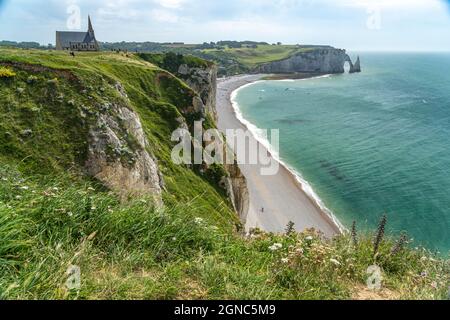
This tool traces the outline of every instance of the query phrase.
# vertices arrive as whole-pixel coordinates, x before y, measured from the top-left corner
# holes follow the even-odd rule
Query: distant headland
[[[35,42],[26,42],[0,41],[0,47],[13,47],[26,49],[59,50],[64,46],[66,50],[81,51],[108,51],[142,53],[172,53],[176,55],[189,55],[215,62],[218,67],[218,76],[227,76],[254,73],[269,73],[286,74],[301,73],[332,74],[345,72],[345,64],[349,63],[348,71],[352,73],[361,71],[361,64],[359,56],[353,61],[345,50],[326,45],[289,44],[248,41],[222,41],[199,44],[188,44],[181,42],[167,42],[163,43],[151,42],[101,42],[96,39],[93,26],[89,18],[89,30],[85,32],[57,32],[56,47],[51,44],[44,46]],[[75,36],[76,40],[70,40]]]

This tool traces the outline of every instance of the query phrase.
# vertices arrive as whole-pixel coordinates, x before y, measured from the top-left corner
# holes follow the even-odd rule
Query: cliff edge
[[[254,73],[271,73],[275,74],[292,73],[310,73],[333,74],[345,73],[345,63],[349,63],[350,68],[349,73],[361,72],[360,59],[358,58],[355,65],[345,50],[332,48],[329,48],[316,49],[304,52],[297,53],[289,58],[277,61],[270,62],[259,66],[254,69]]]
[[[52,176],[70,171],[83,180],[93,179],[112,192],[122,201],[126,202],[138,197],[147,197],[157,207],[184,205],[193,201],[199,206],[198,217],[218,224],[224,229],[235,230],[240,228],[240,221],[235,209],[241,206],[231,201],[241,192],[220,183],[222,179],[234,179],[234,170],[203,166],[175,165],[171,159],[171,151],[178,142],[171,141],[172,133],[180,127],[192,130],[195,121],[203,121],[204,129],[215,127],[215,97],[217,71],[215,65],[197,58],[194,65],[185,59],[170,72],[135,55],[123,53],[80,53],[73,57],[64,52],[35,51],[17,50],[2,50],[0,57],[0,67],[10,71],[12,77],[1,79],[0,110],[4,116],[0,121],[0,164],[17,163],[22,172]],[[167,63],[174,63],[172,59],[162,55]]]

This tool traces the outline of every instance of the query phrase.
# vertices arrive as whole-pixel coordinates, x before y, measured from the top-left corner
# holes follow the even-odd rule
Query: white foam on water
[[[309,198],[312,199],[319,208],[330,217],[333,222],[339,229],[343,233],[347,231],[345,227],[330,209],[326,207],[326,206],[322,200],[317,194],[309,182],[303,178],[302,174],[291,166],[283,161],[280,156],[278,151],[273,148],[267,137],[267,130],[261,129],[246,119],[244,117],[237,101],[237,96],[240,90],[258,83],[273,81],[287,81],[291,82],[325,78],[331,77],[331,75],[324,75],[305,79],[291,80],[293,79],[281,80],[260,80],[242,86],[235,90],[231,94],[231,103],[237,118],[253,135],[255,139],[267,149],[274,158],[277,161],[289,171],[292,173],[301,186],[302,189]]]

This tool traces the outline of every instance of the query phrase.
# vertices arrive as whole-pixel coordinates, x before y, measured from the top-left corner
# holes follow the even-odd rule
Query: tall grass
[[[313,230],[301,234],[291,231],[284,236],[255,231],[246,239],[225,231],[197,216],[196,204],[192,203],[156,211],[149,199],[142,198],[126,203],[120,203],[115,196],[94,182],[68,174],[51,178],[39,176],[24,178],[11,167],[1,167],[0,177],[0,298],[8,299],[194,299],[350,299],[365,285],[367,267],[374,264],[372,236],[362,236],[354,247],[350,235],[327,240]],[[445,297],[448,283],[448,265],[424,250],[414,250],[404,247],[393,255],[392,251],[397,247],[394,241],[387,239],[380,243],[376,262],[383,271],[383,287],[389,289],[388,298],[424,298],[437,299]],[[81,287],[77,290],[69,290],[66,286],[68,268],[74,265],[81,269]]]

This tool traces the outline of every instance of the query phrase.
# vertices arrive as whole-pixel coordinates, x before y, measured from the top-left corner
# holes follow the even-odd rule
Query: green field
[[[302,48],[298,46],[290,45],[260,45],[256,48],[227,48],[223,50],[212,49],[210,50],[204,50],[205,53],[213,56],[224,57],[229,57],[250,68],[255,67],[260,64],[281,60],[286,59],[298,53],[315,50],[312,48]]]
[[[192,54],[215,62],[219,65],[219,75],[232,75],[252,72],[257,67],[262,64],[286,59],[297,54],[316,50],[321,47],[309,46],[287,45],[259,45],[255,48],[250,46],[244,46],[241,48],[232,48],[226,47],[222,49],[207,49],[200,51],[193,51]]]

